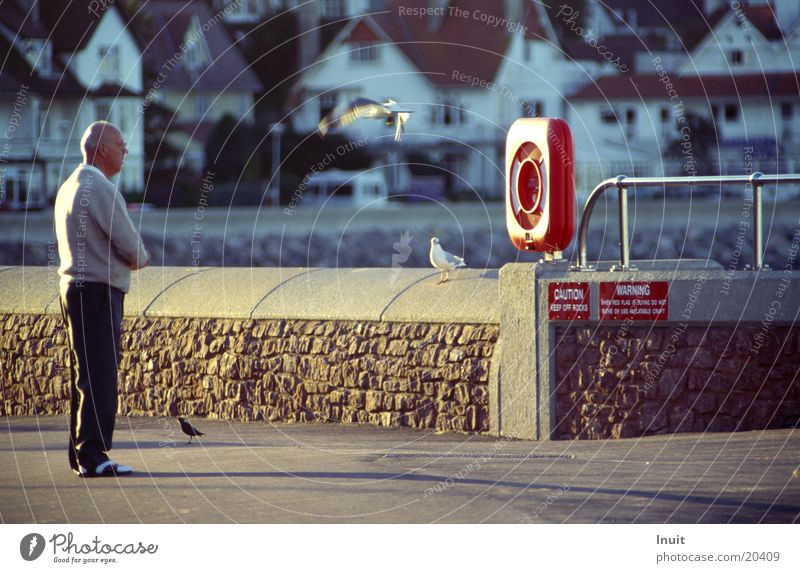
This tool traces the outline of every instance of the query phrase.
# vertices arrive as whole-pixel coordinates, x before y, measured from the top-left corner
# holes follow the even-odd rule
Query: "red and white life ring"
[[[574,153],[571,132],[564,120],[541,118],[523,118],[515,122],[509,131],[506,144],[506,217],[509,236],[518,249],[543,252],[562,251],[568,246],[574,233],[575,223],[575,199],[573,169]]]

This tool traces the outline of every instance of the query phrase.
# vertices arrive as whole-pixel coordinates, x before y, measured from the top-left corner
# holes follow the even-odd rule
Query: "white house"
[[[180,151],[182,163],[199,174],[205,163],[204,147],[217,122],[226,114],[245,122],[252,122],[254,115],[254,101],[263,88],[236,44],[226,32],[224,26],[225,19],[245,7],[244,2],[229,2],[215,13],[203,2],[188,3],[172,0],[152,0],[142,7],[142,12],[151,22],[152,35],[144,53],[144,58],[153,71],[154,79],[147,85],[141,107],[145,109],[155,103],[170,111],[169,124],[166,139]],[[160,162],[160,157],[153,157],[156,163]]]
[[[561,116],[565,109],[564,95],[594,74],[609,67],[593,61],[577,62],[566,57],[540,3],[526,0],[491,3],[469,0],[435,1],[416,0],[390,2],[382,13],[364,16],[349,23],[295,84],[287,115],[296,131],[314,131],[321,117],[338,104],[361,96],[376,100],[391,98],[398,102],[398,107],[412,112],[407,134],[399,144],[394,143],[392,129],[377,121],[361,120],[344,131],[352,137],[369,137],[370,149],[389,163],[425,155],[430,163],[440,168],[449,188],[466,193],[477,192],[486,197],[500,197],[503,185],[503,158],[506,130],[519,117],[541,115]],[[390,189],[396,193],[406,189]]]
[[[129,151],[118,182],[121,191],[141,191],[144,185],[144,157],[143,128],[137,104],[142,90],[141,48],[120,8],[110,3],[102,10],[87,12],[85,3],[71,3],[67,0],[52,0],[43,10],[43,3],[35,0],[14,0],[0,3],[0,41],[7,58],[0,72],[0,90],[3,94],[0,112],[10,118],[4,146],[0,151],[0,184],[3,207],[8,208],[43,207],[53,198],[60,184],[81,160],[79,141],[86,126],[94,120],[110,120],[121,128]]]
[[[799,61],[800,23],[800,4],[795,0],[773,0],[771,4],[760,2],[716,6],[708,21],[710,28],[704,38],[679,63],[660,54],[641,54],[635,73],[601,77],[571,95],[569,119],[576,141],[578,180],[588,185],[619,173],[645,176],[721,172],[741,173],[745,169],[796,171],[800,165],[795,159],[800,148],[800,78],[791,63]],[[689,111],[713,121],[715,140],[707,163],[696,161],[698,138],[681,121]],[[677,156],[665,159],[666,148],[677,139],[683,146]]]

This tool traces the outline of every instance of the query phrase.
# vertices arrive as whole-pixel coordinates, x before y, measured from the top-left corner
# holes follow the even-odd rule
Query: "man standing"
[[[88,127],[81,140],[83,161],[63,184],[57,194],[54,217],[60,262],[59,272],[62,314],[69,334],[71,388],[69,462],[73,471],[80,477],[112,476],[133,473],[132,467],[117,464],[109,459],[117,407],[117,382],[124,294],[129,290],[131,271],[147,266],[150,256],[127,212],[125,201],[110,179],[121,170],[127,149],[120,130],[108,122],[95,122]]]

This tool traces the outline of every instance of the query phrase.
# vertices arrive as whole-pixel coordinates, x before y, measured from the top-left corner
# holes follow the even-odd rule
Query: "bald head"
[[[96,152],[100,144],[108,140],[110,136],[117,135],[121,138],[121,134],[118,128],[109,122],[105,121],[96,121],[88,126],[83,135],[81,141],[81,148],[85,160]]]
[[[121,170],[122,162],[127,151],[123,137],[119,129],[108,121],[96,121],[88,126],[81,139],[81,149],[83,157],[85,163],[93,165],[102,171],[108,177],[115,175]]]

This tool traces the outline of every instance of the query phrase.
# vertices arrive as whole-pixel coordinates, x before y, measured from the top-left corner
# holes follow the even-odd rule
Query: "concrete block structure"
[[[685,261],[638,262],[638,271],[609,271],[610,264],[599,263],[593,272],[570,270],[565,261],[507,265],[499,270],[463,270],[449,282],[437,286],[437,273],[429,269],[199,268],[151,268],[137,273],[126,301],[120,368],[120,414],[139,416],[186,416],[259,422],[329,422],[484,433],[522,439],[603,439],[681,432],[750,430],[796,426],[800,418],[800,290],[791,286],[800,278],[791,266],[773,271],[726,271],[712,263]],[[0,272],[0,416],[64,414],[68,405],[67,336],[60,321],[56,267],[1,267]]]

